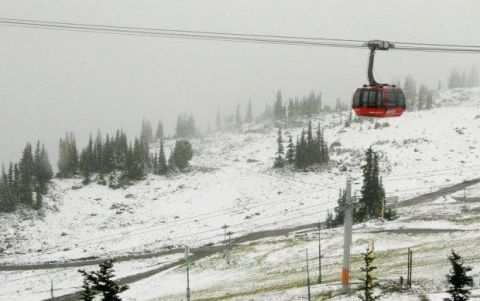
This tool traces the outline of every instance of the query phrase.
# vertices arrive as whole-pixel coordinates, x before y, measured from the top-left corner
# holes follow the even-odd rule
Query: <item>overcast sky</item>
[[[233,111],[236,103],[244,104],[251,98],[256,113],[263,109],[265,102],[273,100],[277,89],[281,89],[286,98],[307,93],[312,90],[321,91],[325,102],[333,101],[338,97],[349,102],[355,88],[366,82],[365,74],[368,50],[342,49],[182,40],[72,32],[0,26],[0,134],[1,138],[0,161],[17,160],[25,142],[39,139],[45,142],[52,157],[56,158],[58,138],[68,131],[74,131],[81,145],[88,137],[88,133],[100,129],[104,132],[123,127],[130,134],[137,134],[143,116],[155,123],[161,117],[171,132],[178,112],[190,110],[201,125],[214,124],[217,105],[225,111]],[[331,1],[313,0],[276,1],[270,0],[213,1],[115,0],[0,0],[0,17],[109,25],[287,35],[296,35],[367,40],[375,38],[396,41],[467,44],[480,45],[480,1],[441,0],[405,1],[369,0]],[[454,67],[465,68],[480,64],[480,54],[448,54],[391,51],[377,53],[376,76],[383,82],[411,75],[418,81],[436,87],[439,78],[444,83],[449,71]]]

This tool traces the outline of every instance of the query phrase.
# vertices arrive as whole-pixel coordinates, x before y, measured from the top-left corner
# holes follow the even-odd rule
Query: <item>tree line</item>
[[[222,114],[221,110],[217,106],[217,110],[215,123],[215,127],[217,131],[240,131],[243,124],[248,124],[254,121],[253,113],[253,109],[251,100],[249,100],[246,108],[244,113],[242,113],[240,104],[237,104],[234,112],[230,114]],[[209,128],[208,132],[211,130]]]
[[[134,138],[133,143],[128,141],[127,136],[122,130],[118,130],[111,136],[107,134],[104,139],[99,132],[94,140],[91,135],[86,146],[82,148],[80,154],[78,154],[74,133],[67,133],[63,139],[60,139],[59,148],[58,177],[65,178],[82,175],[84,185],[89,183],[93,174],[97,174],[100,183],[105,183],[104,175],[109,175],[112,181],[117,172],[122,179],[131,180],[140,180],[148,173],[153,173],[161,175],[180,170],[184,170],[193,156],[193,152],[191,144],[185,140],[177,140],[174,147],[171,151],[167,162],[163,139],[160,140],[159,147],[159,151],[152,155],[150,151],[149,135],[143,135],[147,132],[143,126],[140,138]]]
[[[477,67],[471,67],[468,72],[465,70],[461,71],[455,68],[451,71],[448,80],[448,89],[461,88],[469,88],[476,87],[480,86],[480,80],[479,71]]]
[[[291,165],[298,169],[304,169],[313,165],[326,165],[329,161],[329,156],[328,145],[324,138],[324,133],[319,122],[315,135],[313,133],[312,123],[310,120],[307,127],[307,130],[302,130],[300,135],[297,139],[294,145],[291,135],[289,136],[286,154],[284,151],[284,143],[281,128],[278,129],[277,145],[276,158],[275,156],[274,168],[282,168],[286,165]]]
[[[311,117],[312,116],[318,114],[322,111],[322,102],[321,93],[316,94],[315,92],[312,92],[307,96],[302,97],[302,99],[296,98],[294,99],[290,98],[288,102],[284,103],[281,92],[282,91],[278,90],[274,101],[272,105],[267,103],[265,109],[261,114],[259,118],[261,120],[280,120],[291,119],[296,117],[307,116]]]
[[[0,212],[12,212],[20,205],[24,205],[36,209],[42,208],[42,199],[48,190],[48,184],[54,175],[49,161],[48,154],[43,144],[38,141],[34,151],[31,144],[27,143],[22,153],[21,160],[17,163],[10,162],[7,172],[3,165],[0,177]]]

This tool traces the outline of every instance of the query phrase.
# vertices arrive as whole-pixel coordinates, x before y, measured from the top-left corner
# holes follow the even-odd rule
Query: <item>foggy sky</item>
[[[277,89],[281,89],[285,98],[303,95],[313,90],[322,92],[324,102],[332,102],[338,97],[348,102],[355,88],[367,82],[365,74],[368,50],[342,49],[166,39],[162,38],[111,35],[0,26],[0,134],[1,140],[0,161],[17,160],[25,142],[39,139],[45,142],[52,158],[56,158],[58,139],[67,131],[74,131],[81,146],[91,133],[101,129],[103,133],[122,127],[131,135],[138,134],[142,117],[149,119],[154,123],[161,117],[171,134],[177,114],[185,110],[191,111],[204,129],[208,122],[214,127],[217,105],[225,112],[233,112],[237,102],[244,106],[251,98],[256,114],[274,99]],[[367,40],[376,38],[397,41],[480,45],[480,1],[467,1],[413,0],[405,1],[369,0],[331,1],[313,0],[278,1],[268,0],[217,1],[109,0],[98,1],[44,0],[0,0],[0,17],[108,25],[286,35],[310,36]],[[377,77],[383,82],[403,78],[409,73],[418,81],[436,88],[439,78],[444,86],[449,71],[455,67],[468,69],[471,65],[480,65],[480,55],[390,51],[377,53],[375,70]]]

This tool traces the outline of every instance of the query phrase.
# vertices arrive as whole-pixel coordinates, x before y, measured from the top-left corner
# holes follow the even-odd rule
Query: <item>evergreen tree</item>
[[[47,184],[51,179],[53,177],[53,173],[52,168],[49,161],[47,153],[43,144],[40,148],[40,142],[38,141],[37,143],[33,160],[33,172],[35,183],[35,191],[42,194],[46,193],[47,189]]]
[[[378,156],[371,147],[366,152],[366,163],[362,167],[363,179],[363,183],[361,191],[362,195],[359,201],[361,207],[356,212],[358,220],[367,220],[371,218],[376,218],[381,216],[385,193],[379,175]]]
[[[423,109],[426,107],[427,99],[429,92],[429,91],[426,85],[425,84],[421,84],[418,90],[418,109]]]
[[[461,76],[459,71],[455,68],[450,73],[450,75],[448,81],[448,89],[450,89],[459,88],[461,85]]]
[[[129,286],[125,285],[121,285],[117,284],[114,280],[115,277],[113,267],[113,260],[106,260],[99,265],[99,271],[86,272],[80,269],[79,271],[84,277],[84,284],[86,281],[88,285],[91,285],[91,289],[101,294],[102,296],[102,301],[121,301],[119,294],[127,290]]]
[[[285,109],[283,105],[282,99],[282,95],[280,90],[277,91],[276,100],[273,107],[273,116],[275,120],[281,120],[285,118]]]
[[[75,137],[74,137],[73,133],[66,133],[65,138],[60,140],[59,145],[58,176],[62,178],[70,177],[76,175],[78,170],[78,156]]]
[[[217,106],[216,122],[216,127],[217,131],[221,131],[222,129],[221,118],[220,111],[220,110]]]
[[[182,113],[184,114],[179,115],[177,119],[176,134],[177,137],[182,138],[192,137],[196,135],[196,130],[194,117],[190,115],[189,117],[186,113]]]
[[[173,152],[173,159],[176,167],[181,170],[185,169],[188,165],[189,162],[193,156],[193,150],[191,145],[189,141],[183,140],[180,140],[176,141],[175,146]]]
[[[174,173],[178,172],[178,168],[175,161],[174,156],[174,151],[172,150],[171,149],[170,154],[168,161],[168,172],[170,173]]]
[[[289,141],[287,146],[286,159],[288,162],[288,163],[292,164],[295,163],[295,145],[294,145],[292,140],[292,136],[290,134],[289,139]]]
[[[160,147],[158,159],[158,174],[163,175],[164,175],[168,172],[168,168],[165,155],[164,149],[164,145],[163,140],[160,140]]]
[[[251,100],[249,100],[247,109],[245,118],[245,122],[247,123],[251,123],[253,121],[253,117],[252,106]]]
[[[4,166],[2,164],[2,169],[0,177],[0,212],[11,212],[15,210],[16,203],[15,202],[15,198],[13,194],[12,195],[12,190],[11,186],[9,182],[9,176],[6,174]],[[10,172],[13,172],[13,168],[12,171]]]
[[[90,167],[91,163],[90,161],[91,157],[89,153],[88,152],[88,147],[81,152],[79,165],[81,174],[83,178],[82,184],[86,185],[90,183],[91,170]]]
[[[241,105],[237,104],[235,116],[235,125],[237,130],[240,130],[242,125],[241,117],[240,112],[240,106]]]
[[[471,293],[469,288],[473,287],[473,278],[466,274],[473,269],[464,265],[463,259],[456,253],[452,249],[451,254],[448,258],[452,267],[449,274],[447,275],[447,279],[450,285],[447,291],[452,297],[448,300],[455,301],[464,301],[468,300]]]
[[[416,83],[412,76],[408,75],[405,80],[404,84],[403,89],[407,103],[407,107],[412,110],[415,106],[415,102],[417,93]]]
[[[467,81],[467,87],[478,87],[480,84],[480,80],[479,71],[477,66],[473,66],[475,67],[471,67]]]
[[[19,180],[18,184],[19,186],[19,190],[20,202],[25,203],[23,204],[33,205],[34,175],[33,157],[32,152],[32,146],[28,142],[23,151],[21,160],[18,166],[19,170]]]
[[[300,141],[297,140],[295,155],[296,154],[295,166],[301,169],[307,167],[306,160],[306,153],[307,143],[305,137],[305,131],[302,130],[300,138]]]
[[[275,159],[274,168],[283,168],[284,166],[284,157],[283,159],[284,152],[283,141],[282,137],[281,128],[278,129],[277,147],[277,151],[276,153],[277,155]]]
[[[153,132],[152,127],[150,121],[143,119],[142,122],[141,132],[140,136],[140,140],[145,141],[148,143],[154,142],[153,141]]]
[[[375,271],[378,268],[372,264],[374,264],[375,255],[373,251],[368,247],[366,253],[362,254],[364,265],[361,269],[362,273],[364,273],[364,277],[360,280],[364,283],[360,287],[360,289],[363,293],[358,297],[364,301],[373,301],[378,299],[378,296],[373,296],[375,285],[375,281],[376,279],[374,275]]]
[[[161,120],[159,120],[157,126],[156,135],[155,133],[155,138],[156,140],[160,140],[164,138],[164,131],[163,124]]]
[[[80,294],[81,296],[81,300],[84,301],[94,301],[95,294],[92,288],[92,284],[88,277],[84,277],[83,281],[82,290]]]
[[[92,170],[99,173],[101,176],[105,173],[104,152],[104,145],[102,139],[102,137],[100,131],[97,131],[97,136],[96,136],[93,148],[93,157]]]
[[[433,92],[430,90],[429,90],[426,96],[425,108],[427,109],[427,110],[432,108],[433,104]]]

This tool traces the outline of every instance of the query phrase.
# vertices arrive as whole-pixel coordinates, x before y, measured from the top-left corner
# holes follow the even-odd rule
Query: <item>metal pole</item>
[[[186,293],[187,301],[190,301],[190,290],[189,281],[190,283],[189,276],[189,268],[190,260],[189,251],[189,247],[187,246],[185,246],[185,256],[186,264],[187,280],[187,284]]]
[[[51,295],[51,300],[53,301],[54,300],[53,285],[53,279],[51,279],[51,291],[50,289]]]
[[[308,295],[308,300],[311,301],[311,296],[310,285],[309,270],[308,253],[308,249],[306,249],[306,258],[307,274],[307,279]]]
[[[321,249],[321,230],[320,221],[318,224],[318,246],[319,256],[318,260],[319,270],[318,280],[318,284],[320,284],[322,280],[322,276],[321,261],[322,254]]]
[[[350,289],[350,266],[351,254],[350,250],[352,243],[352,220],[351,197],[351,184],[349,180],[347,180],[346,195],[346,202],[344,212],[344,243],[343,262],[341,274],[342,287],[343,293],[349,293]]]

